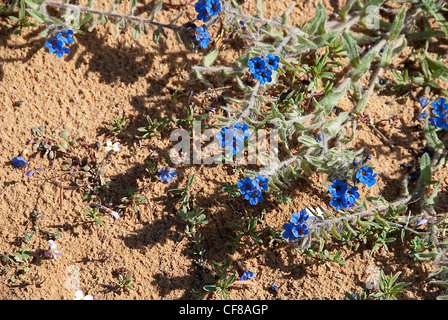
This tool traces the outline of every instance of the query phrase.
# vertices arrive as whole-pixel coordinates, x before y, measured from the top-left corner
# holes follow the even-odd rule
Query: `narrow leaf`
[[[220,50],[216,49],[212,51],[204,57],[204,67],[210,67],[216,59],[219,53],[219,51]]]
[[[355,41],[352,36],[347,33],[348,32],[343,32],[341,36],[344,47],[345,48],[352,67],[357,68],[360,62],[360,59],[356,42]]]

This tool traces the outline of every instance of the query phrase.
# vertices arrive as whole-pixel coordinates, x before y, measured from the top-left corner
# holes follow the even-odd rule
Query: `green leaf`
[[[413,38],[417,40],[426,40],[430,38],[436,37],[440,37],[445,36],[445,33],[443,31],[437,30],[427,30],[425,31],[419,32],[415,32],[407,33],[407,36]]]
[[[89,13],[87,14],[86,14],[84,18],[79,22],[79,26],[78,27],[82,26],[83,25],[93,18],[93,15]]]
[[[298,34],[297,36],[297,40],[299,44],[303,44],[306,48],[313,50],[317,49],[318,47],[315,43],[305,38]]]
[[[134,14],[134,10],[135,10],[137,4],[137,0],[132,0],[131,6],[130,15],[133,15]]]
[[[262,0],[257,0],[256,6],[257,12],[258,17],[261,19],[263,19],[262,3]]]
[[[321,35],[325,33],[325,24],[327,16],[325,7],[323,6],[321,2],[319,2],[316,8],[316,12],[314,18],[310,20],[307,24],[304,29],[309,35],[312,35],[317,32],[317,33]]]
[[[36,10],[31,8],[27,8],[26,10],[30,15],[32,17],[40,24],[44,23],[46,21],[47,17],[43,14],[40,12]]]
[[[308,147],[320,149],[321,147],[321,145],[312,137],[305,135],[300,135],[302,136],[298,137],[298,141],[304,144]]]
[[[359,1],[357,0],[350,0],[350,2],[343,8],[339,14],[341,18],[346,22],[347,14],[350,10],[355,2]]]
[[[155,44],[159,44],[158,43],[160,36],[160,28],[156,29],[153,33],[153,40]]]
[[[377,53],[376,51],[372,51],[366,55],[358,67],[352,72],[351,77],[354,81],[355,82],[357,82],[370,68],[372,62],[376,57]]]
[[[61,25],[64,26],[65,24],[64,22],[54,17],[50,16],[47,18],[57,25]]]
[[[426,253],[422,252],[419,252],[414,254],[414,255],[418,260],[425,261],[429,261],[433,260],[437,257],[438,253],[436,252],[432,252]]]
[[[421,171],[419,183],[419,185],[428,185],[433,184],[439,182],[431,179],[432,174],[431,173],[431,166],[430,168],[431,161],[429,156],[428,153],[424,153],[421,159],[420,165]]]
[[[290,4],[282,15],[281,18],[281,22],[282,24],[286,24],[287,20],[288,17],[291,11],[295,6],[296,3],[295,2],[291,2]]]
[[[193,174],[189,176],[188,183],[187,181],[188,186],[191,186],[193,183],[195,176],[195,174]]]
[[[316,46],[320,47],[328,45],[335,42],[337,38],[339,35],[339,31],[335,30],[336,31],[330,31],[322,35],[315,38],[314,39],[313,41]]]
[[[141,27],[140,23],[138,24],[134,27],[133,34],[133,36],[134,40],[138,40],[139,36],[140,38],[141,32]]]
[[[31,8],[34,10],[39,10],[39,9],[41,5],[44,1],[40,0],[25,0],[24,2]]]
[[[212,51],[204,57],[204,66],[206,67],[210,67],[216,59],[219,53],[219,51],[220,50],[216,49]]]
[[[348,112],[341,112],[338,116],[337,118],[334,118],[327,121],[323,126],[323,128],[327,130],[334,137],[341,128],[344,122],[348,120],[350,116]]]
[[[350,77],[345,80],[348,81],[344,84],[343,88],[340,88],[340,91],[335,91],[328,94],[320,101],[318,103],[313,97],[313,102],[316,107],[319,107],[324,108],[325,112],[324,114],[325,116],[329,115],[334,106],[339,103],[339,102],[342,97],[348,90],[351,81]]]
[[[389,39],[394,39],[398,36],[401,31],[403,27],[404,22],[406,15],[406,7],[403,6],[398,12],[395,18],[390,31],[389,34]]]
[[[343,44],[345,48],[352,67],[356,68],[359,66],[360,60],[357,45],[355,41],[351,35],[346,32],[343,32],[341,36]]]
[[[151,15],[151,19],[154,20],[157,13],[161,10],[162,6],[162,0],[160,0],[157,5],[156,5],[152,11]]]
[[[203,289],[208,292],[213,292],[217,290],[217,287],[214,285],[205,285],[207,286],[203,286]]]

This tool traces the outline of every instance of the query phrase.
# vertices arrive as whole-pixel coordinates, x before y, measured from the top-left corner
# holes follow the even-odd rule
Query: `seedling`
[[[124,116],[120,119],[113,118],[113,125],[109,130],[109,134],[115,136],[117,136],[123,133],[128,127],[130,123],[130,120],[125,117],[127,116]]]
[[[94,219],[92,220],[98,224],[98,225],[106,227],[106,225],[101,219],[104,215],[104,213],[100,212],[99,211],[99,206],[92,206],[94,207],[89,206],[85,208],[84,207],[85,217],[87,219]]]
[[[148,125],[145,127],[140,127],[136,130],[143,133],[142,139],[143,138],[149,138],[153,136],[160,136],[159,130],[162,129],[168,125],[171,121],[166,117],[164,117],[160,120],[154,119],[153,121],[147,114],[146,118]]]
[[[129,188],[131,189],[128,189],[128,196],[123,197],[121,200],[124,203],[117,206],[120,208],[125,208],[130,207],[133,209],[134,213],[139,214],[138,206],[144,203],[147,201],[145,196],[144,195],[138,196],[133,188]]]

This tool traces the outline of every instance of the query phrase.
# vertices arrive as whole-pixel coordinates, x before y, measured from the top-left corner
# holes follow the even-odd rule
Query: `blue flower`
[[[306,225],[304,224],[297,224],[295,227],[296,232],[298,233],[298,237],[300,237],[308,234],[308,230]]]
[[[65,44],[70,44],[74,42],[73,37],[72,39],[73,31],[71,30],[64,30],[66,31],[61,31],[57,36],[57,40],[61,41]]]
[[[357,200],[359,197],[359,193],[357,192],[358,188],[359,187],[354,186],[346,190],[345,195],[346,203],[347,201],[346,209],[349,209],[354,206],[355,200]]]
[[[22,167],[26,168],[28,162],[21,156],[17,157],[15,157],[11,160],[14,167]]]
[[[356,174],[356,177],[360,182],[369,187],[373,186],[376,182],[377,173],[373,174],[373,169],[370,167],[362,166]]]
[[[418,99],[420,103],[423,108],[428,104],[428,99],[424,97],[419,97]]]
[[[289,241],[291,241],[304,235],[308,234],[307,226],[304,224],[296,224],[289,222],[291,223],[285,223],[283,226],[284,231],[281,236]]]
[[[334,207],[337,210],[342,210],[340,209],[345,208],[348,206],[347,199],[344,194],[341,195],[333,196],[331,202],[330,200],[330,205]]]
[[[269,53],[267,56],[267,67],[271,70],[277,70],[278,68],[278,64],[280,60],[281,59],[277,56],[273,56],[272,53]]]
[[[448,116],[445,114],[441,113],[436,117],[433,118],[433,121],[434,125],[432,126],[435,126],[441,129],[446,128],[444,129],[448,130]]]
[[[172,168],[168,168],[168,170],[165,168],[161,168],[163,169],[159,169],[158,172],[160,175],[159,179],[162,181],[172,182],[174,178],[175,177],[177,176],[177,172],[173,169]]]
[[[235,155],[239,152],[244,150],[244,142],[243,140],[236,137],[235,137],[231,140],[227,140],[225,146],[225,150],[231,151],[233,155]]]
[[[341,210],[342,208],[349,209],[353,207],[355,200],[359,198],[358,187],[354,186],[349,188],[346,182],[341,181],[336,178],[328,188],[332,197],[330,204],[337,210]]]
[[[237,123],[234,127],[234,133],[237,138],[244,139],[244,140],[248,139],[250,135],[249,130],[248,132],[249,127],[247,124],[243,124]]]
[[[242,180],[238,181],[237,185],[240,189],[240,191],[241,195],[245,195],[246,193],[250,192],[255,189],[255,185],[254,185],[252,180],[248,177],[246,177]]]
[[[431,105],[433,109],[433,113],[437,115],[444,114],[448,109],[448,105],[446,102],[445,98],[439,98],[438,102],[432,102]]]
[[[260,175],[253,179],[253,180],[246,176],[243,180],[238,181],[237,185],[240,189],[241,196],[242,194],[246,200],[249,200],[250,204],[253,205],[263,201],[262,191],[267,190],[268,186],[268,179]]]
[[[211,0],[210,3],[210,14],[213,15],[217,15],[221,9],[221,5],[220,0]]]
[[[221,146],[225,146],[226,145],[226,141],[231,141],[232,138],[233,140],[233,132],[228,127],[224,127],[216,134],[216,138],[218,139]]]
[[[197,20],[201,20],[205,23],[208,19],[210,15],[209,8],[209,6],[201,4],[196,4],[195,7],[196,12],[198,12],[197,19]]]
[[[270,53],[265,60],[259,57],[255,57],[248,60],[247,64],[250,69],[253,78],[259,80],[260,84],[264,84],[272,81],[272,71],[278,69],[278,63],[280,59],[278,56],[274,56]]]
[[[53,54],[57,55],[57,57],[61,57],[65,54],[71,53],[69,48],[65,47],[65,42],[62,41],[57,39],[58,38],[53,38],[45,43],[45,46],[49,48],[49,52]]]
[[[296,213],[293,213],[291,217],[290,223],[297,224],[302,224],[306,221],[307,221],[309,217],[307,211],[304,209],[303,208],[300,212],[300,214]]]
[[[347,189],[347,184],[344,182],[337,179],[336,178],[328,188],[333,198],[334,197],[335,197],[343,195]]]
[[[253,75],[255,79],[257,79],[261,85],[272,81],[272,71],[268,69],[265,69]]]
[[[262,194],[260,190],[254,189],[245,193],[244,198],[247,200],[249,200],[250,204],[253,205],[257,204],[258,202],[262,202],[263,200]]]
[[[198,41],[201,48],[207,48],[208,45],[210,41],[210,35],[208,31],[207,27],[205,24],[201,27],[196,27],[195,33],[195,37],[197,41]]]
[[[423,112],[419,114],[417,118],[419,121],[423,121],[428,115],[428,114],[427,112]]]
[[[295,227],[295,224],[291,223],[286,223],[283,226],[284,231],[281,236],[289,241],[295,240],[294,239],[299,237],[299,235]]]
[[[249,128],[247,124],[242,124],[237,123],[232,130],[228,127],[221,128],[221,131],[216,134],[216,137],[219,141],[220,145],[225,147],[225,149],[231,151],[233,155],[234,155],[243,150],[244,150],[244,140],[247,140],[250,134],[247,130]]]
[[[209,18],[210,16],[217,15],[221,9],[221,5],[220,0],[199,0],[194,6],[197,13],[198,11],[197,19],[199,20],[203,20],[205,23]]]
[[[265,191],[268,189],[268,185],[269,179],[264,177],[261,175],[257,175],[255,179],[253,181],[254,187],[261,191]]]
[[[282,233],[282,237],[290,241],[294,240],[295,238],[299,238],[304,235],[308,234],[308,230],[306,225],[303,223],[308,219],[308,215],[305,209],[304,209],[300,211],[300,214],[294,212],[291,216],[290,222],[283,225],[283,229],[286,230]]]
[[[247,64],[250,68],[250,72],[253,74],[256,74],[266,69],[267,67],[267,60],[264,60],[259,57],[255,57],[253,58],[248,60]]]
[[[256,273],[248,270],[245,270],[243,274],[241,275],[240,279],[241,281],[245,281],[253,278],[256,276]]]
[[[209,7],[210,5],[210,4],[209,0],[200,0],[193,6],[196,8],[200,6],[202,6]]]

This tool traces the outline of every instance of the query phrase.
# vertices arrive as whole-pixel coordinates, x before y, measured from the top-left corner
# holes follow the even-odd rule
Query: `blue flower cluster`
[[[70,44],[74,41],[72,37],[73,35],[73,31],[71,30],[64,30],[66,31],[61,31],[57,36],[56,38],[53,38],[46,42],[45,46],[49,48],[49,52],[53,54],[57,55],[57,57],[61,57],[65,54],[66,54],[70,53],[70,49],[64,45],[69,44]]]
[[[250,134],[248,130],[249,128],[248,124],[243,124],[237,123],[231,130],[228,126],[223,128],[216,134],[216,138],[217,138],[221,146],[224,147],[226,151],[230,151],[234,156],[239,152],[244,150],[244,141],[248,139]]]
[[[245,199],[249,201],[252,206],[258,203],[263,201],[262,192],[268,190],[268,185],[269,179],[265,178],[261,175],[257,175],[253,180],[248,177],[246,177],[238,182],[237,185],[240,189],[240,193],[244,196]]]
[[[212,16],[217,15],[221,9],[221,5],[220,0],[199,0],[194,6],[197,13],[198,13],[197,18],[197,20],[201,20],[205,22]]]
[[[332,184],[328,188],[332,197],[330,203],[336,210],[340,210],[343,206],[345,209],[349,209],[354,206],[355,200],[359,198],[358,187],[354,186],[349,188],[346,182],[335,179]]]
[[[272,72],[278,69],[280,58],[277,56],[275,56],[270,52],[265,59],[259,57],[255,57],[251,59],[249,59],[247,64],[253,77],[258,80],[260,84],[264,84],[272,81]]]
[[[336,210],[340,210],[344,208],[348,210],[354,206],[355,201],[359,198],[358,187],[355,186],[349,187],[347,183],[336,178],[328,188],[331,195],[332,199],[330,203]],[[360,182],[369,187],[372,187],[376,182],[377,173],[374,174],[372,167],[362,166],[356,173],[356,179]]]
[[[445,98],[438,98],[440,99],[436,102],[432,102],[431,105],[432,109],[433,108],[432,112],[435,116],[430,118],[429,120],[432,126],[437,127],[441,129],[445,128],[445,130],[448,130],[448,117],[447,113],[448,109],[448,103],[447,103]]]
[[[161,168],[163,169],[159,169],[158,172],[160,174],[159,179],[162,181],[172,182],[177,175],[177,173],[174,169],[170,168],[166,169],[167,168]]]
[[[195,37],[198,42],[200,47],[203,48],[207,48],[210,41],[210,34],[208,30],[206,25],[205,24],[201,27],[196,27],[195,33]]]
[[[308,234],[308,230],[305,221],[307,221],[309,217],[307,211],[303,208],[298,215],[298,213],[293,213],[291,217],[290,222],[283,225],[284,232],[282,233],[282,237],[288,240],[288,241],[292,241],[303,236]]]

